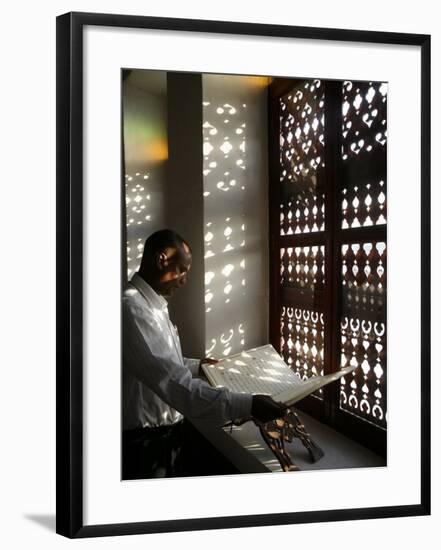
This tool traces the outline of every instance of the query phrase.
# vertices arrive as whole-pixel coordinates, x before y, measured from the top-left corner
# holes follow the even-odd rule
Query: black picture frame
[[[56,268],[56,343],[57,347],[56,392],[56,438],[56,533],[72,538],[261,526],[426,515],[430,514],[430,35],[273,25],[232,22],[89,13],[69,13],[57,17],[56,100],[57,163]],[[421,211],[421,447],[421,490],[420,501],[414,504],[382,507],[219,517],[95,525],[84,525],[83,516],[83,230],[83,30],[86,25],[241,35],[245,35],[419,46],[421,50]]]

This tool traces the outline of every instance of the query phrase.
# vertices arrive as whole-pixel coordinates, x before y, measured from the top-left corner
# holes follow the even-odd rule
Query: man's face
[[[159,254],[157,264],[159,272],[158,286],[158,290],[161,295],[170,296],[174,293],[176,289],[185,285],[187,281],[187,275],[191,267],[192,257],[188,246],[185,243],[179,247],[168,247]]]

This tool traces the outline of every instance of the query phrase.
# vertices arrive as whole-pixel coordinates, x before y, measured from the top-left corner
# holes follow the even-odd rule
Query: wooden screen
[[[384,455],[386,448],[387,405],[386,394],[386,210],[387,84],[377,82],[365,82],[275,79],[269,89],[270,136],[270,224],[271,264],[270,329],[272,343],[301,379],[332,372],[350,364],[358,366],[354,374],[304,400],[299,406]]]

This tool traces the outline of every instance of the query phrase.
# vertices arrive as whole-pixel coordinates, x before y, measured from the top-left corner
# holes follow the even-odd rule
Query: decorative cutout
[[[281,235],[322,231],[324,227],[324,192],[322,183],[324,160],[324,88],[320,80],[308,81],[279,99],[280,127],[280,170],[281,196],[280,215]]]
[[[302,380],[307,379],[313,376],[323,375],[324,347],[324,323],[323,314],[316,311],[282,306],[281,321],[281,353],[285,361],[290,367]],[[312,395],[322,398],[323,392],[322,388]]]
[[[386,302],[386,244],[382,242],[356,244],[342,245],[342,256],[343,314],[376,322],[384,322]]]
[[[343,312],[341,327],[341,366],[356,365],[360,367],[350,375],[341,379],[341,408],[385,428],[387,418],[386,351],[386,246],[384,242],[370,243],[342,245]]]
[[[385,429],[387,421],[386,382],[386,242],[370,241],[342,245],[341,365],[360,365],[356,372],[341,380],[341,408]],[[338,185],[342,229],[349,231],[354,228],[385,225],[387,221],[387,191],[386,168],[387,146],[387,84],[378,82],[346,82],[342,86],[341,170]],[[324,87],[320,81],[305,81],[280,98],[280,233],[286,235],[324,231],[325,152]],[[324,291],[333,292],[325,285],[324,262],[324,245],[285,247],[280,248],[281,351],[286,361],[302,379],[323,372],[323,315]],[[297,244],[294,236],[288,243]]]
[[[387,84],[378,82],[355,82],[345,81],[343,85],[342,157],[343,158],[342,189],[341,201],[342,207],[342,229],[386,224],[386,154],[387,132]]]
[[[362,227],[377,225],[386,224],[386,205],[385,184],[384,179],[380,181],[363,185],[356,185],[342,188],[342,229],[350,228]]]
[[[324,246],[312,246],[310,247],[280,248],[281,260],[281,285],[293,287],[300,289],[322,290],[324,285]]]
[[[363,152],[370,153],[375,149],[384,147],[387,140],[386,117],[387,84],[379,82],[358,82],[344,81],[343,86],[343,104],[342,108],[343,118],[342,137],[343,135],[342,152],[344,160],[357,156]]]

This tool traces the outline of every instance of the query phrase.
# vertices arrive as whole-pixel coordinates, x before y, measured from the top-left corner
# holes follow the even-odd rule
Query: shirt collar
[[[155,291],[136,271],[130,282],[143,296],[149,302],[155,307],[162,310],[168,310],[168,304],[166,299]]]

